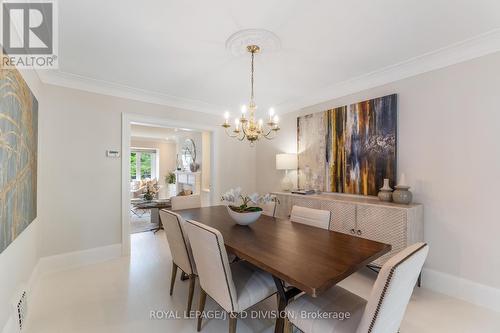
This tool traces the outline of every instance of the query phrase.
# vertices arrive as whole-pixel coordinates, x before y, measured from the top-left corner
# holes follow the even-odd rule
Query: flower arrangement
[[[155,178],[154,180],[147,180],[146,183],[146,191],[144,194],[144,199],[148,201],[150,201],[154,199],[159,191],[159,187],[158,183]]]
[[[261,212],[263,208],[256,206],[251,205],[265,204],[271,202],[275,202],[278,200],[274,195],[268,194],[261,196],[257,193],[249,194],[251,195],[242,194],[242,191],[240,187],[234,188],[236,189],[231,189],[222,195],[222,200],[233,204],[228,206],[232,210],[238,213]],[[241,203],[239,206],[238,204],[241,199]]]

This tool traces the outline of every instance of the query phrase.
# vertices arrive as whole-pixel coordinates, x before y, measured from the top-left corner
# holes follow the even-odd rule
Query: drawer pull
[[[357,235],[362,235],[362,231],[361,230],[357,230]]]
[[[355,229],[352,229],[350,230],[351,234],[355,234]]]

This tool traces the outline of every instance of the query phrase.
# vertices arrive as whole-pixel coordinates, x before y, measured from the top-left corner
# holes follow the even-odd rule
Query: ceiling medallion
[[[233,34],[227,39],[226,44],[226,48],[232,55],[236,56],[240,56],[246,54],[248,45],[258,45],[263,53],[278,51],[281,47],[281,42],[278,36],[272,32],[267,30],[261,29],[244,29],[246,30],[241,30]]]

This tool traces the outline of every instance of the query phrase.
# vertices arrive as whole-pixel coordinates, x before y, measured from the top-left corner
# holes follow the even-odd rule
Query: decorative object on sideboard
[[[387,202],[391,202],[392,200],[392,195],[393,189],[390,187],[388,178],[384,179],[384,185],[380,190],[378,194],[378,198],[382,201]]]
[[[278,199],[273,195],[267,194],[261,197],[257,192],[250,195],[242,195],[240,186],[239,188],[231,189],[223,194],[221,200],[230,203],[227,207],[228,213],[235,222],[240,225],[248,225],[255,222],[261,216],[263,209],[256,205],[262,204],[266,204],[270,202],[274,202]],[[237,204],[241,201],[241,205]]]
[[[386,96],[335,108],[321,112],[303,116],[297,118],[298,168],[302,172],[306,166],[310,166],[313,176],[309,188],[322,191],[376,196],[379,190],[383,185],[383,178],[389,178],[392,184],[396,184],[397,116],[397,94]],[[309,189],[305,184],[307,174],[300,172],[298,187]]]
[[[226,134],[230,137],[235,138],[241,141],[245,139],[249,141],[251,146],[261,138],[272,139],[277,136],[277,133],[280,129],[278,123],[280,118],[274,114],[274,108],[269,109],[269,121],[264,125],[264,119],[255,120],[255,112],[257,108],[254,99],[254,57],[256,53],[260,52],[260,47],[257,45],[248,45],[247,50],[251,55],[251,90],[249,106],[243,105],[241,111],[241,117],[235,119],[235,129],[230,133],[228,129],[232,127],[229,123],[229,113],[227,110],[224,115],[226,121],[221,125],[225,130]],[[246,116],[247,108],[249,112],[249,117]]]
[[[297,154],[276,154],[276,170],[285,170],[285,176],[281,182],[281,186],[283,191],[288,191],[292,190],[293,186],[293,182],[289,174],[289,170],[297,170]]]
[[[413,196],[411,191],[409,191],[410,187],[406,184],[405,173],[401,174],[401,175],[397,186],[395,186],[395,190],[393,193],[393,200],[395,203],[404,204],[410,204],[412,201]]]

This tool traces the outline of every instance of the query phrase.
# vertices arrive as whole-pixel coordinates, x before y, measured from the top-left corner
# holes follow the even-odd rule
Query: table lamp
[[[285,170],[285,176],[282,180],[281,185],[283,191],[289,191],[293,188],[293,183],[288,174],[288,170],[297,170],[297,154],[276,154],[276,170]]]

